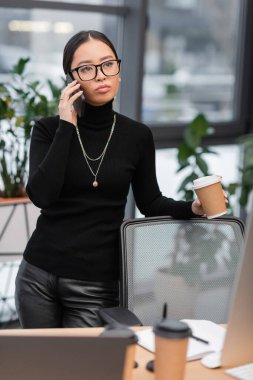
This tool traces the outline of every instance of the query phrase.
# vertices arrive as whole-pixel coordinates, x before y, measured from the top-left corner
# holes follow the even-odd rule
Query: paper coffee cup
[[[155,359],[154,364],[155,380],[166,380],[170,379],[177,380],[183,380],[184,376],[186,361],[186,355],[189,336],[191,336],[191,330],[188,325],[181,321],[167,320],[165,319],[158,324],[154,329],[155,337]]]
[[[207,216],[208,219],[210,219],[221,216],[227,213],[226,203],[225,200],[221,184],[221,177],[216,175],[210,175],[212,176],[207,176],[199,178],[193,181],[193,188],[202,205],[204,212]]]

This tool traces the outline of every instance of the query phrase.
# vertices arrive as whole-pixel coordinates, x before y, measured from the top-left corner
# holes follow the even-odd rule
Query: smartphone
[[[79,117],[83,116],[84,113],[85,103],[84,99],[85,101],[84,95],[82,95],[74,101],[73,106],[77,113]],[[68,84],[72,82],[73,80],[73,78],[69,75],[71,74],[67,74],[66,76],[66,80]],[[75,92],[74,91],[73,95],[79,91],[79,90]]]

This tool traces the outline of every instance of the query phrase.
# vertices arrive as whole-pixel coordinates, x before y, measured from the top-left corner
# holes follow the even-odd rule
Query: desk
[[[224,369],[207,369],[201,365],[200,361],[190,361],[192,362],[187,362],[185,376],[184,380],[226,380],[233,379],[229,376],[224,374]],[[154,380],[154,374],[146,370],[146,363],[150,360],[154,358],[154,356],[152,353],[137,345],[136,356],[136,360],[138,363],[138,368],[133,370],[133,376],[132,380]],[[99,334],[103,331],[103,328],[83,328],[81,329],[77,328],[75,329],[41,329],[36,331],[36,335],[42,334],[40,336],[51,335],[60,335],[60,336],[69,334],[73,336],[95,336]],[[34,334],[33,330],[21,330],[0,330],[0,335],[32,335]],[[137,328],[133,328],[133,330],[142,329],[141,326]]]
[[[186,366],[186,370],[184,380],[224,380],[233,379],[229,376],[224,374],[224,369],[208,369],[202,366],[199,360],[195,361],[187,362]],[[144,349],[137,345],[136,359],[139,365],[138,369],[134,369],[134,373],[133,380],[154,380],[154,375],[149,372],[145,369],[146,363],[150,360],[154,358],[153,354]]]
[[[232,378],[224,373],[224,369],[208,369],[202,366],[199,360],[195,361],[187,362],[185,376],[184,380],[231,380]],[[152,353],[137,345],[136,358],[137,363],[138,361],[138,368],[133,370],[133,380],[154,380],[154,374],[146,370],[146,363],[150,360],[154,358],[154,356]],[[87,331],[87,335],[95,335],[101,332],[103,330],[99,328],[95,328],[91,329],[84,329]]]

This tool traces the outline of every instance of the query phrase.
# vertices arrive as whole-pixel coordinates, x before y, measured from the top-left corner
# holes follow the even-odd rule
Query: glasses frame
[[[95,79],[97,76],[98,71],[98,67],[99,67],[102,73],[106,76],[114,76],[118,74],[119,74],[121,66],[121,59],[111,59],[106,61],[105,61],[100,64],[94,65],[96,64],[92,64],[82,65],[77,67],[73,69],[69,72],[71,74],[76,71],[78,76],[81,81],[89,81]],[[89,79],[82,79],[78,71],[81,67],[85,67],[86,66],[94,66],[96,70],[95,75],[93,78]],[[113,62],[111,61],[119,63],[118,64],[118,68],[119,70],[116,74],[110,75],[106,74],[103,70],[103,65],[109,62]]]

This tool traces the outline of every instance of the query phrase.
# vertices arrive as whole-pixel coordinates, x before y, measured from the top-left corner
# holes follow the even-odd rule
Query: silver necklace
[[[98,187],[98,185],[97,176],[104,158],[106,152],[113,133],[116,122],[116,114],[114,114],[114,118],[109,137],[102,152],[98,157],[94,158],[89,157],[85,150],[83,145],[78,127],[79,126],[76,126],[76,130],[81,149],[85,160],[89,169],[94,177],[94,179],[93,184],[92,182],[93,187]],[[97,161],[100,159],[96,172],[93,171],[88,160],[93,161]]]

